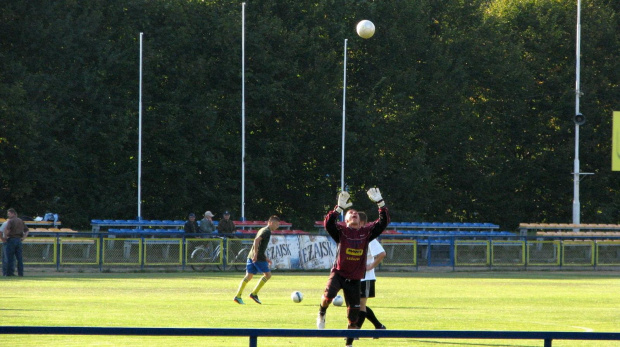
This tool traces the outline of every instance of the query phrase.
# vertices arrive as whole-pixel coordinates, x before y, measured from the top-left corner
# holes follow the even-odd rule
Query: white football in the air
[[[357,25],[356,30],[359,36],[365,39],[371,38],[374,35],[375,31],[375,27],[373,23],[371,21],[367,20],[361,20]]]

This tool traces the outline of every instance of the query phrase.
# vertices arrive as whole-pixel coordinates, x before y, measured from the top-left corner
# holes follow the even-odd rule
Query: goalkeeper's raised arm
[[[375,187],[376,188],[371,188],[366,192],[371,201],[375,202],[379,209],[379,219],[374,222],[373,228],[371,232],[371,240],[377,238],[387,227],[390,221],[389,212],[387,208],[384,200],[379,189]]]
[[[349,200],[351,195],[345,191],[339,193],[338,197],[338,201],[336,207],[331,211],[327,214],[324,220],[324,228],[333,239],[337,242],[339,242],[339,232],[337,223],[340,215],[343,214],[344,210],[352,206],[352,204]]]

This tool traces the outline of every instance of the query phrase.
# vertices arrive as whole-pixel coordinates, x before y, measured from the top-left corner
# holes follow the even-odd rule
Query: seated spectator
[[[220,220],[218,224],[217,229],[219,233],[234,233],[235,231],[235,227],[234,223],[230,218],[230,213],[229,211],[225,211],[223,217],[224,218]]]
[[[199,233],[200,231],[198,224],[196,221],[195,215],[194,213],[190,213],[188,217],[188,221],[185,223],[184,228],[185,233]]]
[[[214,233],[215,231],[215,227],[213,223],[212,218],[214,215],[211,211],[207,211],[204,213],[204,217],[200,222],[200,231],[203,233]]]

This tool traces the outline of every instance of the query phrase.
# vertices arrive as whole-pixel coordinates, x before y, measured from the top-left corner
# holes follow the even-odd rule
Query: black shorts
[[[361,298],[374,298],[375,296],[375,284],[376,280],[367,280],[365,281],[361,281]]]
[[[337,294],[342,288],[343,294],[347,307],[350,307],[359,309],[360,305],[360,280],[353,280],[347,279],[341,276],[334,272],[332,272],[328,280],[324,293],[324,297],[328,298],[331,301]]]

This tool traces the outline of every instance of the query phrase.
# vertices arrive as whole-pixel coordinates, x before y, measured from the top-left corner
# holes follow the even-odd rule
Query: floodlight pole
[[[143,34],[144,33],[140,32],[139,37],[139,96],[139,125],[138,162],[138,208],[137,219],[140,220],[142,219],[141,212],[141,172],[142,168],[141,164],[142,158],[142,79],[143,41]]]
[[[575,154],[573,175],[574,183],[573,214],[572,224],[580,224],[580,199],[579,190],[580,174],[579,147],[579,135],[580,125],[575,121]],[[580,66],[581,44],[581,0],[577,0],[577,18],[576,41],[576,77],[575,100],[575,116],[580,114],[579,106],[581,93],[580,86]]]
[[[245,222],[245,1],[242,4],[242,103],[241,107],[242,129],[242,145],[241,164],[242,168],[241,199],[241,215],[240,220]]]
[[[341,171],[341,192],[345,191],[345,130],[346,116],[345,118],[346,112],[346,76],[347,68],[346,70],[347,58],[347,38],[344,41],[344,62],[343,67],[344,71],[343,84],[343,91],[342,114],[342,142],[341,146],[342,148]]]

